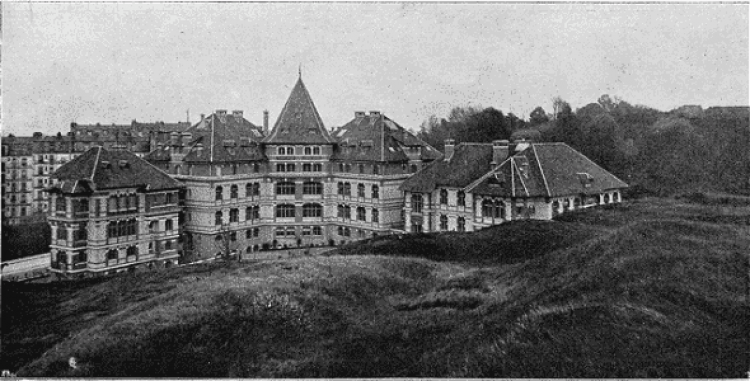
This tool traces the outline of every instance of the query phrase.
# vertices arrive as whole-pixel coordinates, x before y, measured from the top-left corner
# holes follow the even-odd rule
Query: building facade
[[[459,231],[472,231],[514,220],[531,219],[548,220],[564,212],[622,201],[622,191],[628,185],[564,143],[534,143],[522,140],[510,143],[506,140],[496,141],[491,144],[463,143],[456,146],[452,140],[447,140],[445,159],[434,163],[403,183],[406,230],[410,232]]]
[[[45,190],[50,194],[50,208],[47,214],[52,236],[50,248],[50,268],[53,273],[68,275],[117,272],[129,267],[176,263],[179,256],[180,214],[179,193],[183,186],[165,173],[127,150],[109,150],[102,147],[94,147],[64,165],[53,174],[54,184]]]
[[[197,259],[220,254],[224,246],[223,237],[229,236],[231,251],[246,253],[271,248],[337,244],[383,234],[403,228],[401,183],[427,163],[442,157],[440,153],[379,112],[356,112],[353,120],[334,132],[326,129],[308,91],[300,77],[272,129],[268,130],[266,112],[263,129],[244,119],[241,111],[218,110],[187,130],[160,145],[145,158],[186,185],[184,220],[186,257]]]

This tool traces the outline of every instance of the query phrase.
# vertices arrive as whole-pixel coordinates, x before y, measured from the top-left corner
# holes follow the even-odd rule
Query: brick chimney
[[[243,111],[241,110],[233,110],[233,117],[236,119],[242,119],[243,117]]]
[[[493,157],[491,165],[495,166],[501,164],[509,155],[509,140],[495,140],[492,142],[493,146]]]
[[[444,159],[445,161],[449,161],[452,157],[455,151],[455,140],[453,139],[446,139],[444,143],[445,158]]]
[[[363,111],[355,111],[355,118],[364,118],[365,116],[365,112]]]
[[[263,113],[263,133],[264,135],[268,135],[268,110],[264,110]]]

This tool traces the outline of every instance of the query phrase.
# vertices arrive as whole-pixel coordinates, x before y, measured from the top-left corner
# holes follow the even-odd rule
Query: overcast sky
[[[28,134],[36,130],[48,134],[69,130],[69,123],[129,123],[133,118],[142,121],[185,121],[188,108],[191,122],[218,109],[242,109],[251,122],[261,125],[263,109],[269,109],[273,124],[297,78],[300,64],[303,78],[327,127],[340,126],[353,118],[354,110],[379,110],[406,127],[416,129],[431,113],[444,117],[453,106],[470,104],[494,107],[526,118],[536,105],[551,111],[552,98],[559,95],[577,109],[606,94],[666,111],[684,104],[717,105],[748,105],[748,5],[705,4],[522,4],[250,3],[57,3],[4,2],[2,43],[3,133]]]

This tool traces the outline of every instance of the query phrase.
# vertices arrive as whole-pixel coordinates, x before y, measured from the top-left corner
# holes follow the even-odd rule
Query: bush
[[[4,225],[2,228],[2,257],[3,261],[11,260],[49,252],[51,240],[51,228],[47,222],[42,222],[38,223],[17,225]]]

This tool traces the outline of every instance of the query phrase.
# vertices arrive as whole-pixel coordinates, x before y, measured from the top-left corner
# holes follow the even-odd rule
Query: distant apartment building
[[[55,184],[48,188],[50,207],[47,214],[52,236],[50,250],[50,268],[52,272],[67,275],[94,273],[106,273],[120,271],[128,267],[175,263],[179,256],[180,216],[179,193],[183,186],[168,175],[134,154],[122,149],[110,150],[97,145],[61,167],[51,176]]]
[[[335,244],[388,233],[403,227],[401,182],[425,165],[443,155],[379,112],[356,112],[354,119],[333,133],[326,129],[308,91],[300,77],[270,132],[265,114],[263,129],[244,119],[242,111],[219,110],[208,116],[203,116],[197,124],[165,141],[157,143],[157,148],[145,158],[186,185],[184,232],[184,251],[192,258],[211,257],[220,252],[219,243],[227,231],[232,242],[232,250],[238,252],[253,252],[264,248]]]
[[[2,173],[2,215],[3,223],[16,224],[33,220],[36,211],[32,202],[34,195],[34,180],[33,182],[34,158],[32,152],[33,138],[9,136],[2,139]]]
[[[402,183],[406,221],[405,229],[410,232],[472,231],[509,221],[527,219],[550,220],[555,216],[568,211],[594,206],[622,202],[622,189],[628,187],[625,183],[564,143],[534,143],[522,140],[513,142],[502,140],[491,143],[463,143],[456,146],[453,140],[446,140],[445,159],[434,163]]]

